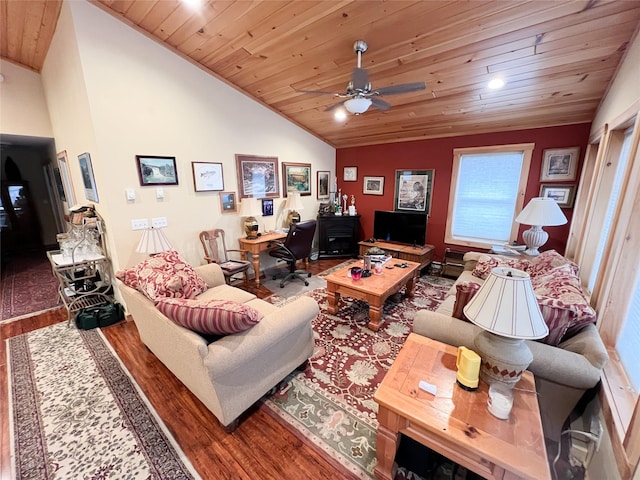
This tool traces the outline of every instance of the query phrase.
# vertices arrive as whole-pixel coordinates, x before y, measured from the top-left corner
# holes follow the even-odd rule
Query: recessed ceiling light
[[[347,116],[347,115],[346,111],[340,108],[341,109],[336,110],[334,114],[334,118],[337,120],[341,121],[346,120]]]
[[[187,6],[192,9],[199,9],[202,5],[202,0],[182,0],[183,3]]]
[[[499,78],[495,78],[491,80],[490,80],[488,84],[488,88],[493,89],[499,89],[503,87],[505,83],[503,79]]]

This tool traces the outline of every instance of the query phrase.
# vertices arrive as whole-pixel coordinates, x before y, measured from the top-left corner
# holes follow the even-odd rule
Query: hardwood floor
[[[255,407],[244,417],[237,430],[231,434],[227,434],[212,414],[141,343],[133,321],[125,321],[102,330],[122,361],[146,395],[184,452],[203,479],[273,479],[302,478],[313,480],[352,478],[347,472],[333,465],[325,455],[318,454],[262,409]],[[5,339],[66,320],[66,311],[58,310],[26,319],[0,325],[0,378],[2,389],[0,404],[0,480],[11,479],[10,447],[8,407],[8,383]],[[337,265],[342,259],[312,261],[309,271],[315,274]],[[261,299],[272,294],[268,289],[252,283],[240,286],[255,293]]]

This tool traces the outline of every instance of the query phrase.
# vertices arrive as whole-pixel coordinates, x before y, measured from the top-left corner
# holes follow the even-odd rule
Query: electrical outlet
[[[155,217],[153,218],[152,219],[152,224],[153,228],[160,228],[167,227],[168,225],[167,218],[165,217]]]
[[[591,434],[596,438],[594,439],[595,445],[595,449],[596,453],[599,450],[601,441],[603,434],[603,427],[600,418],[596,415],[594,415],[591,420],[591,426],[590,430]]]
[[[148,221],[145,217],[144,219],[133,219],[131,220],[132,230],[140,230],[148,228]]]

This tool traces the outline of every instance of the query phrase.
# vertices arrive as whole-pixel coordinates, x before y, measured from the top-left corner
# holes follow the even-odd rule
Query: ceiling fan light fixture
[[[370,99],[362,97],[356,97],[345,101],[343,106],[351,113],[357,115],[361,114],[367,111],[372,102]]]

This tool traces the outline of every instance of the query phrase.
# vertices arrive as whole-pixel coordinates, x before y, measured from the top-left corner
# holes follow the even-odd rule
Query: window
[[[629,379],[632,387],[636,394],[640,389],[640,362],[638,362],[638,352],[640,349],[640,279],[638,279],[631,297],[630,305],[621,331],[616,346],[620,360]]]
[[[490,245],[507,243],[517,237],[518,225],[514,221],[515,215],[522,207],[524,192],[528,176],[533,144],[523,144],[489,147],[455,149],[445,243],[479,247]]]

